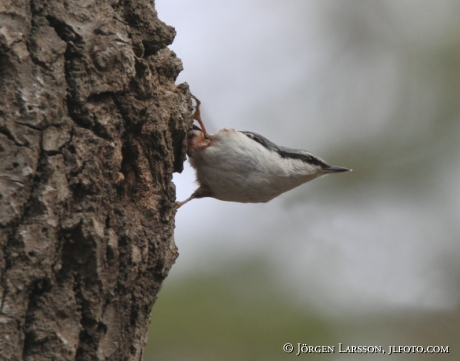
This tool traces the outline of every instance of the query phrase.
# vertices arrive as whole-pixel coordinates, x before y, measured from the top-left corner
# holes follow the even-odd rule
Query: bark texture
[[[175,188],[171,181],[173,171],[181,171],[185,155],[185,135],[191,124],[191,103],[187,84],[175,86],[175,80],[182,67],[181,61],[166,46],[172,42],[176,32],[158,20],[153,4],[146,0],[1,0],[0,8],[0,360],[140,360],[145,346],[150,312],[162,283],[178,254],[173,238]]]

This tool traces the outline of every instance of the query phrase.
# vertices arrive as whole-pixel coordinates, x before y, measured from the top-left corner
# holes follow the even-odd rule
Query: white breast
[[[191,152],[189,159],[191,164],[197,170],[197,179],[200,185],[207,185],[212,189],[213,197],[221,200],[241,202],[266,202],[287,191],[321,175],[314,167],[298,159],[282,158],[278,153],[271,151],[242,133],[232,129],[222,129],[212,136],[213,141],[210,146],[204,149]]]

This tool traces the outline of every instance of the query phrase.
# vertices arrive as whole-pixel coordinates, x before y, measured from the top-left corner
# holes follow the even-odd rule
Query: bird
[[[289,148],[277,145],[261,135],[250,131],[239,131],[225,127],[214,134],[208,134],[201,118],[200,109],[201,101],[192,95],[196,103],[192,118],[198,122],[199,127],[194,124],[192,128],[187,134],[187,153],[190,164],[195,170],[199,187],[184,201],[175,203],[176,210],[192,199],[210,197],[224,201],[247,203],[258,203],[267,202],[283,193],[323,175],[352,171],[344,167],[330,165],[319,157],[305,150]]]

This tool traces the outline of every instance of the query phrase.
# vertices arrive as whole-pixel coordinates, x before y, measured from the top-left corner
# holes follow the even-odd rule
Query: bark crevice
[[[176,31],[161,22],[149,1],[121,1],[112,6],[103,1],[86,2],[67,0],[66,4],[37,0],[10,2],[7,12],[0,8],[0,16],[5,20],[0,27],[0,199],[0,360],[141,360],[151,311],[162,283],[178,255],[173,239],[175,190],[171,180],[173,171],[181,171],[185,156],[185,134],[191,126],[190,92],[186,84],[176,85],[175,80],[182,67],[180,60],[166,46],[172,42]]]

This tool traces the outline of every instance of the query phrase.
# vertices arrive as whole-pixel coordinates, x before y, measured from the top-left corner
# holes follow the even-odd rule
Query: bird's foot
[[[197,120],[200,125],[202,131],[205,139],[209,138],[209,136],[203,123],[201,117],[200,108],[201,102],[193,95],[190,96],[195,100],[196,104],[195,106],[195,110],[192,116],[193,119]]]

